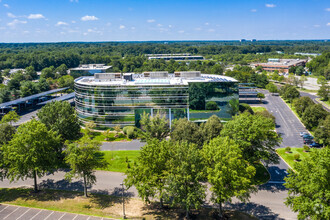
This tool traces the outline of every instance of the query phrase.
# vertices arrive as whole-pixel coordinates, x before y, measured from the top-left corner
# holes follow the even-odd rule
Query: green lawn
[[[109,164],[107,168],[102,170],[117,172],[126,172],[126,171],[128,167],[128,162],[131,166],[132,165],[139,155],[140,151],[138,150],[131,150],[127,151],[102,151],[103,154],[104,152],[104,158]]]
[[[264,107],[255,106],[251,106],[251,107],[254,113],[255,112],[262,112],[263,111],[267,109]]]
[[[304,160],[304,158],[308,157],[309,153],[310,152],[305,152],[304,153],[303,148],[291,148],[291,153],[287,153],[285,152],[285,148],[279,148],[275,150],[283,159],[286,162],[294,169],[294,165],[299,162],[294,161],[294,156],[295,154],[299,154],[300,156],[300,160]]]
[[[109,139],[107,140],[106,141],[106,136],[104,136],[103,132],[94,131],[91,133],[91,137],[95,140],[103,142],[110,141],[129,141],[133,140],[128,138],[122,133],[118,134],[119,137],[115,137],[116,133],[114,132],[110,133]],[[84,133],[84,129],[81,129],[81,132]]]
[[[221,110],[189,110],[189,113],[217,113]]]

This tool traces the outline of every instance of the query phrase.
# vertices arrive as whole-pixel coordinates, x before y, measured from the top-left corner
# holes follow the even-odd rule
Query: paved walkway
[[[0,219],[3,220],[111,220],[108,218],[96,217],[84,215],[81,215],[69,213],[53,211],[40,209],[30,208],[18,206],[4,204],[0,204]]]

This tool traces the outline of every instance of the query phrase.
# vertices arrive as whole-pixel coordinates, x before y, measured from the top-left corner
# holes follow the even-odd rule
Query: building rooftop
[[[300,59],[282,59],[274,58],[270,58],[267,63],[258,63],[255,65],[263,65],[280,66],[292,66],[298,64],[302,62],[307,62],[306,60]]]
[[[177,72],[173,74],[170,74],[166,72],[146,72],[141,74],[129,73],[120,74],[120,73],[95,74],[95,76],[84,76],[76,79],[75,81],[77,84],[88,85],[114,86],[120,86],[149,85],[188,85],[189,82],[239,82],[231,77],[219,75],[202,74],[197,71],[185,71],[183,72]],[[129,75],[133,76],[130,79],[126,78],[123,77]]]
[[[69,69],[72,70],[105,70],[110,68],[113,66],[107,66],[104,64],[83,64],[79,65],[79,67]]]

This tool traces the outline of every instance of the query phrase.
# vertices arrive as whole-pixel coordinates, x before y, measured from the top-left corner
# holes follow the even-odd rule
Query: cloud
[[[11,18],[16,18],[16,16],[15,15],[11,13],[7,13],[7,16]]]
[[[162,27],[164,25],[160,24],[157,24],[158,27]]]
[[[198,27],[194,29],[197,31],[201,31],[203,29],[199,27]]]
[[[265,4],[265,6],[269,8],[273,8],[277,6],[274,4]]]
[[[156,21],[155,19],[148,19],[147,21],[148,23],[152,23]]]
[[[215,29],[208,29],[208,32],[215,32]]]
[[[252,9],[249,11],[253,12],[257,12],[257,9]]]
[[[209,24],[207,21],[204,25],[208,26]]]
[[[325,25],[330,26],[330,22]]]
[[[330,12],[330,8],[327,8],[324,10]]]
[[[93,16],[85,15],[87,16],[82,17],[81,20],[84,21],[92,21],[99,20],[97,17]]]
[[[7,23],[7,26],[14,27],[18,24],[26,24],[27,22],[27,21],[15,19],[11,22]]]
[[[3,4],[4,7],[9,8],[11,7],[7,4]]]
[[[173,28],[172,27],[171,23],[170,25],[168,25],[169,28]]]
[[[183,30],[179,30],[181,31],[178,31],[178,33],[182,34],[186,31]]]
[[[60,21],[58,22],[57,23],[55,26],[59,26],[68,25],[68,23]]]
[[[131,27],[131,30],[135,30],[136,28],[135,27]]]
[[[121,25],[120,24],[119,29],[122,29],[120,30],[127,28],[123,25]]]
[[[31,19],[41,19],[46,18],[41,14],[31,14],[26,18]]]

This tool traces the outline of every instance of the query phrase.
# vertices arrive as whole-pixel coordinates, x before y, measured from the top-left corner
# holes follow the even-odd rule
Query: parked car
[[[310,135],[306,132],[300,132],[300,136],[303,137],[305,135]]]
[[[312,142],[309,146],[310,147],[322,147],[322,145],[316,142]]]
[[[303,135],[303,139],[305,140],[306,139],[314,139],[314,137],[308,134],[307,135]]]
[[[313,143],[314,141],[311,139],[304,139],[304,144],[309,145]]]

